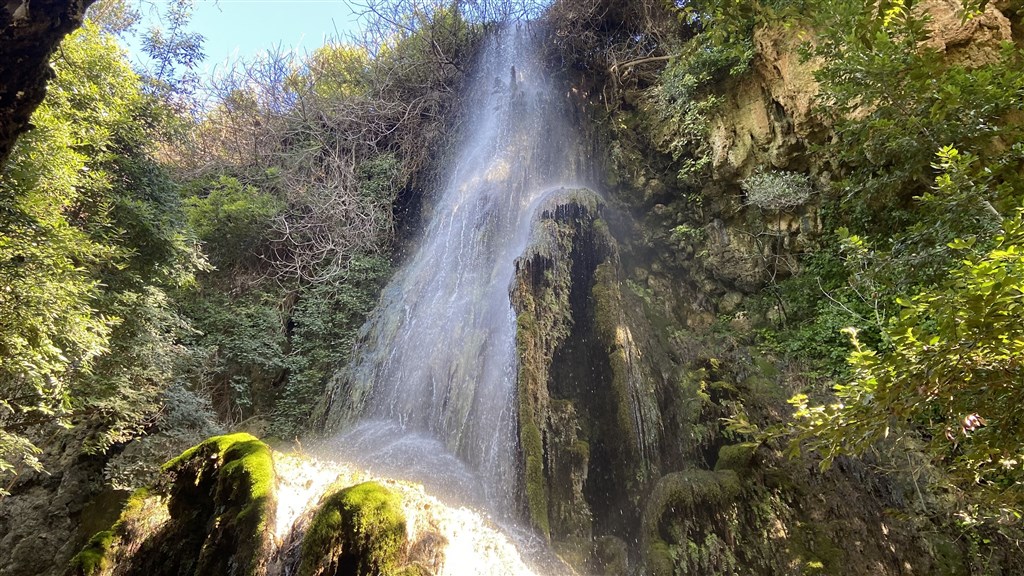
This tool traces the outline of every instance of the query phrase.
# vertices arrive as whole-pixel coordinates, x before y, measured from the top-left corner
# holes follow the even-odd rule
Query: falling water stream
[[[514,401],[516,377],[516,318],[508,296],[516,258],[526,250],[534,209],[549,191],[579,181],[581,162],[575,160],[574,132],[565,116],[565,97],[554,90],[537,56],[537,41],[527,26],[509,27],[489,38],[470,84],[465,135],[447,183],[428,216],[429,223],[411,257],[386,288],[367,326],[349,373],[350,421],[356,422],[333,444],[349,458],[370,463],[379,470],[408,475],[475,503],[483,502],[495,514],[510,514],[517,501],[517,437]]]
[[[554,89],[538,57],[538,40],[528,26],[517,26],[489,35],[469,86],[462,142],[445,185],[427,213],[427,226],[408,260],[387,286],[365,329],[347,374],[344,428],[327,446],[329,456],[366,467],[374,473],[418,482],[447,501],[479,509],[508,525],[514,524],[519,493],[515,391],[517,374],[516,319],[509,296],[516,258],[526,250],[536,206],[552,191],[578,183],[582,176],[580,145],[566,113],[567,98]]]

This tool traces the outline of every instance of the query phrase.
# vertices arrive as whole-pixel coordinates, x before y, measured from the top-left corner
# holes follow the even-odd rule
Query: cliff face
[[[662,140],[663,127],[650,109],[657,85],[623,89],[615,103],[595,102],[596,123],[607,155],[603,201],[595,207],[578,198],[565,200],[538,222],[539,242],[520,259],[513,298],[519,318],[519,410],[525,508],[533,525],[552,539],[557,549],[594,574],[622,574],[627,570],[648,574],[966,574],[978,569],[976,553],[943,519],[925,519],[916,512],[935,496],[922,489],[922,478],[883,472],[885,461],[842,460],[824,473],[812,454],[792,458],[782,453],[782,444],[745,442],[751,426],[766,427],[788,419],[787,398],[803,390],[814,376],[762,344],[762,337],[785,324],[785,307],[772,301],[770,286],[802,272],[802,257],[826,234],[818,192],[836,169],[814,150],[837,137],[814,107],[820,89],[814,75],[821,62],[802,58],[799,46],[813,34],[791,28],[759,28],[754,32],[753,57],[744,73],[715,81],[713,111],[708,122],[706,178],[697,185],[680,170],[680,157]],[[951,62],[971,67],[998,59],[1000,43],[1020,40],[1018,2],[992,3],[974,20],[961,21],[956,0],[929,0],[916,8],[931,14],[934,31],[927,42]],[[796,202],[754,198],[752,175],[779,174],[809,191]],[[992,547],[987,570],[1019,570],[1020,557]],[[590,94],[611,93],[591,87]]]

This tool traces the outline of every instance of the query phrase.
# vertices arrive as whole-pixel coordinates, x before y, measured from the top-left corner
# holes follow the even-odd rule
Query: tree
[[[1024,511],[1024,415],[1019,408],[1024,402],[1024,237],[1024,208],[1017,208],[987,249],[975,255],[968,250],[985,238],[957,239],[948,247],[965,254],[943,282],[897,301],[901,309],[886,331],[892,349],[880,352],[860,343],[855,329],[848,330],[855,348],[849,359],[854,374],[850,382],[835,387],[836,402],[813,406],[804,394],[790,400],[796,407],[793,426],[796,442],[821,453],[826,467],[840,454],[863,454],[886,439],[923,438],[934,461],[948,472],[950,481],[964,491],[969,501],[1001,515],[1007,514],[1019,519]],[[940,153],[940,165],[945,172],[936,180],[938,194],[955,194],[969,167],[970,159],[961,157],[955,149],[947,148]]]
[[[188,283],[202,261],[184,230],[185,222],[176,189],[152,159],[151,142],[166,113],[160,102],[146,95],[113,38],[89,22],[65,40],[53,64],[56,75],[47,97],[33,117],[36,128],[20,140],[0,178],[0,321],[0,424],[3,428],[0,472],[11,472],[15,462],[35,466],[29,433],[34,427],[87,421],[94,434],[90,445],[100,449],[135,434],[158,411],[160,394],[174,379],[170,365],[182,351],[176,345],[177,333],[184,329],[165,292]]]
[[[81,24],[84,13],[93,0],[33,0],[30,4],[27,0],[20,3],[8,2],[0,9],[0,89],[0,170],[4,166],[18,136],[29,128],[29,118],[46,94],[46,85],[52,76],[49,67],[50,55],[65,36]]]

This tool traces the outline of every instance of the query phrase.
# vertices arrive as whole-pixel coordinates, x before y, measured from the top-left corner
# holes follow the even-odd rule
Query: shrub
[[[757,172],[740,183],[747,197],[747,204],[756,206],[766,210],[782,210],[799,206],[807,202],[813,193],[812,187],[807,175],[788,171]]]

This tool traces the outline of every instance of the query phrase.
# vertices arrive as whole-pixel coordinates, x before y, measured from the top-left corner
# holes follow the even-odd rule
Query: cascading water
[[[553,89],[538,58],[537,42],[528,26],[507,27],[489,38],[470,84],[465,135],[446,187],[436,200],[417,249],[386,289],[365,331],[348,374],[343,408],[348,427],[333,445],[345,457],[380,471],[415,479],[448,494],[508,516],[517,502],[517,439],[515,409],[516,363],[516,318],[508,297],[516,259],[526,249],[534,209],[549,191],[579,181],[583,175],[578,142],[566,114],[567,98]]]

